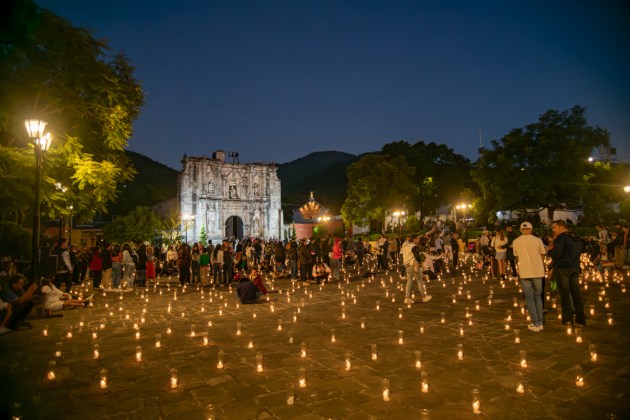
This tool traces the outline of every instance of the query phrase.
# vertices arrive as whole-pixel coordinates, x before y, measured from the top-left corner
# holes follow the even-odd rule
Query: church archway
[[[236,237],[240,240],[243,236],[243,223],[242,219],[238,216],[230,216],[225,223],[225,237],[228,238]]]

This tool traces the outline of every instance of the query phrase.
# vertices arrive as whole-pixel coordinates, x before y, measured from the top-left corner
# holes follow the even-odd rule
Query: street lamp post
[[[186,243],[188,243],[188,239],[187,235],[189,227],[189,222],[193,220],[195,216],[191,214],[187,213],[186,213],[182,215],[182,221],[186,222],[185,223],[184,225],[185,231],[185,237]]]
[[[39,277],[40,273],[40,239],[41,223],[40,215],[41,199],[40,194],[42,162],[42,155],[50,146],[53,137],[48,133],[44,136],[44,131],[47,123],[41,120],[35,119],[30,119],[25,121],[25,126],[30,139],[33,141],[36,164],[35,169],[34,201],[33,216],[32,249],[32,281],[39,285],[40,279]]]
[[[463,212],[462,234],[462,239],[468,239],[465,237],[466,231],[466,222],[467,210],[471,208],[472,208],[472,204],[464,203],[463,203],[456,205],[456,210],[462,210]]]
[[[396,211],[392,213],[396,218],[398,226],[399,234],[400,235],[402,235],[402,225],[401,220],[406,214],[406,212],[404,211]]]

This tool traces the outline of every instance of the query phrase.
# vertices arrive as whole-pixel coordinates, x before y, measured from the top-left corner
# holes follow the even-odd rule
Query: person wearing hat
[[[523,222],[520,226],[522,235],[515,239],[512,245],[513,253],[515,258],[518,262],[518,271],[526,301],[528,311],[530,315],[532,322],[528,327],[529,330],[536,332],[542,331],[544,322],[543,315],[542,292],[543,283],[545,275],[544,256],[546,253],[544,245],[541,239],[532,234],[533,226],[528,222]]]

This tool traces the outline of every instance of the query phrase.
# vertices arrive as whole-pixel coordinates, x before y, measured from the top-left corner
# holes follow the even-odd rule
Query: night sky
[[[146,93],[146,105],[135,125],[129,148],[179,170],[182,156],[210,155],[216,149],[239,151],[242,162],[287,162],[316,151],[336,150],[356,154],[379,150],[386,143],[399,140],[443,143],[474,161],[481,139],[486,146],[512,129],[532,123],[549,108],[565,110],[577,104],[586,107],[588,123],[608,129],[620,159],[630,162],[630,2],[623,0],[585,1],[341,1],[274,0],[246,1],[45,0],[36,3],[72,21],[74,25],[93,29],[96,37],[108,39],[113,50],[123,50],[137,68],[136,75]]]

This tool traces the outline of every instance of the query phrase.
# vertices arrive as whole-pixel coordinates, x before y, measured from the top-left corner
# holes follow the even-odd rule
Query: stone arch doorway
[[[230,216],[225,223],[225,237],[229,239],[230,238],[235,237],[240,240],[243,236],[243,223],[242,219],[238,216]]]

